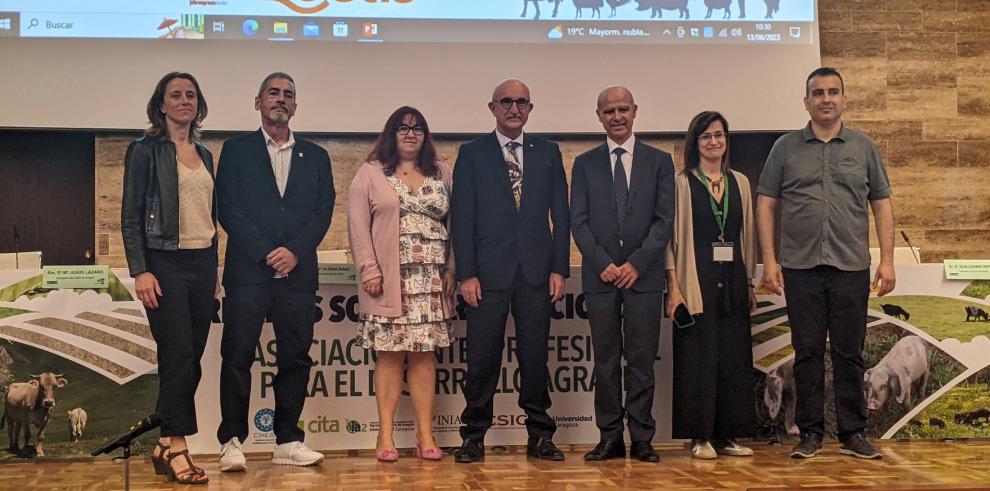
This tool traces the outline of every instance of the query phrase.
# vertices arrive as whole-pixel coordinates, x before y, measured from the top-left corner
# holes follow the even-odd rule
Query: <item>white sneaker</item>
[[[738,456],[753,456],[753,449],[740,445],[733,439],[726,439],[724,440],[717,441],[714,447],[717,453],[721,455]]]
[[[692,441],[691,450],[691,454],[693,458],[708,460],[717,459],[718,456],[715,450],[709,441],[705,440],[696,439]]]
[[[273,449],[272,458],[272,463],[276,465],[310,466],[321,463],[324,459],[324,455],[309,448],[303,442],[297,441],[278,445]]]
[[[246,460],[241,448],[241,443],[237,437],[233,437],[227,442],[222,445],[219,457],[219,466],[221,472],[246,471]]]

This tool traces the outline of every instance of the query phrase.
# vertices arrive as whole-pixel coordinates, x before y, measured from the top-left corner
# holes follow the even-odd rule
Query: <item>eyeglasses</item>
[[[724,140],[727,135],[723,132],[717,132],[713,133],[704,133],[699,135],[698,139],[703,142],[706,143],[710,142],[713,139],[720,140]]]
[[[417,136],[422,136],[424,133],[424,128],[421,126],[415,126],[411,127],[404,124],[399,126],[396,130],[397,134],[402,135],[407,135],[411,131]]]
[[[531,101],[525,98],[513,99],[506,97],[493,102],[499,103],[504,109],[511,109],[514,103],[517,108],[522,109],[527,108]]]

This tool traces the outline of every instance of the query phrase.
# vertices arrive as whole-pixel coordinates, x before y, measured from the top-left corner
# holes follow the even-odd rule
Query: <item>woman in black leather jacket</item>
[[[201,484],[208,481],[206,473],[192,462],[184,438],[197,432],[194,396],[201,376],[200,359],[203,353],[215,308],[214,301],[218,292],[216,220],[213,159],[211,153],[198,141],[200,124],[207,115],[207,105],[196,79],[188,73],[171,72],[159,81],[146,109],[150,125],[143,136],[130,144],[126,152],[121,227],[130,275],[135,278],[135,292],[145,308],[153,336],[157,344],[159,394],[156,410],[162,416],[161,437],[152,455],[156,473],[167,475],[169,480],[189,484]]]

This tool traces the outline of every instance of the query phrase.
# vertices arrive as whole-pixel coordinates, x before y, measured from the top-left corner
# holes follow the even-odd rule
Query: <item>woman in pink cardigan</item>
[[[365,164],[358,171],[351,185],[348,204],[348,229],[351,248],[361,284],[358,292],[360,319],[357,339],[363,346],[376,351],[375,386],[380,425],[375,454],[379,460],[390,462],[399,459],[393,438],[393,422],[403,384],[403,365],[408,364],[407,383],[417,422],[417,457],[437,461],[443,456],[432,435],[433,404],[435,381],[435,350],[449,346],[452,340],[453,295],[455,284],[453,259],[448,237],[449,209],[452,175],[451,168],[438,160],[426,120],[416,108],[405,106],[396,110],[389,118]]]

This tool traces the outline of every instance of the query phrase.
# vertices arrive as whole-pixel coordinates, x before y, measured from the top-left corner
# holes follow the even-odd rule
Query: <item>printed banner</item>
[[[5,399],[23,397],[25,381],[52,380],[56,401],[41,446],[37,442],[38,428],[33,428],[30,442],[18,439],[16,452],[0,452],[0,458],[82,456],[154,410],[157,396],[157,357],[143,308],[132,295],[133,283],[124,270],[111,272],[106,289],[45,289],[41,270],[0,271],[0,389]],[[990,436],[990,315],[990,280],[948,281],[940,264],[898,267],[898,285],[893,295],[871,299],[864,357],[868,370],[864,390],[870,410],[869,436],[876,438],[957,438]],[[355,345],[357,306],[355,285],[323,284],[313,311],[318,319],[311,355],[314,361],[306,405],[299,425],[307,432],[306,443],[320,450],[374,448],[378,420],[374,396],[374,353]],[[559,426],[555,440],[561,443],[594,443],[599,439],[593,416],[593,354],[578,268],[574,269],[565,298],[556,304],[548,347],[552,405],[550,412]],[[755,385],[760,439],[783,439],[794,433],[793,349],[784,299],[776,296],[761,296],[752,320]],[[462,305],[455,327],[456,343],[438,353],[434,430],[441,446],[458,446],[466,356]],[[275,343],[269,325],[257,345],[246,451],[269,451],[274,440],[271,428],[274,407]],[[223,312],[220,299],[203,362],[203,377],[197,395],[199,433],[189,440],[195,453],[216,453],[220,447],[214,435],[219,421],[219,353]],[[495,403],[496,421],[485,442],[489,445],[525,443],[525,417],[517,405],[519,385],[513,328],[510,320]],[[658,424],[657,441],[670,441],[671,327],[663,320],[660,352],[656,361],[657,381],[654,414]],[[413,413],[407,396],[403,395],[396,424],[396,442],[401,448],[414,445]],[[826,430],[834,437],[835,417],[829,389],[826,415]],[[155,435],[149,434],[135,443],[134,452],[148,452]]]

